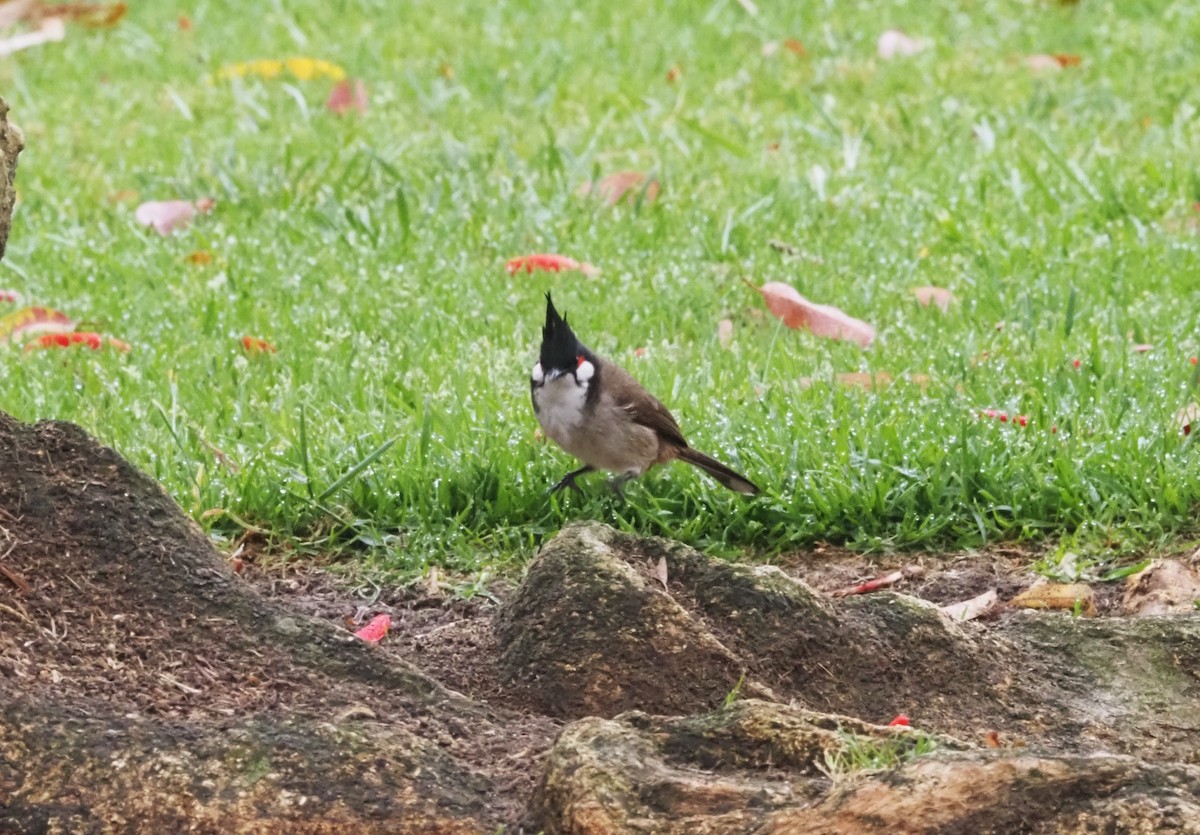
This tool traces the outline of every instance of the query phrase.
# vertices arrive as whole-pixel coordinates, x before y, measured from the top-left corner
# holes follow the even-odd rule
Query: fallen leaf
[[[193,23],[191,18],[187,15],[181,13],[178,18],[178,28],[182,31],[189,31],[193,29]]]
[[[678,65],[674,65],[667,71],[666,79],[668,84],[673,84],[677,82],[682,75],[682,71]]]
[[[188,254],[185,258],[186,262],[193,265],[205,265],[213,262],[213,256],[211,252],[207,250],[198,250]]]
[[[368,643],[375,644],[379,643],[388,633],[390,626],[390,616],[386,614],[381,614],[376,616],[365,626],[354,633],[356,637]]]
[[[1156,560],[1140,572],[1129,577],[1126,581],[1122,607],[1125,614],[1138,617],[1154,615],[1195,613],[1196,607],[1195,601],[1200,598],[1200,570],[1176,560]]]
[[[1067,66],[1059,60],[1056,56],[1048,54],[1035,54],[1027,56],[1023,61],[1028,69],[1038,72],[1057,72]]]
[[[73,331],[77,325],[74,321],[61,312],[43,307],[26,307],[0,317],[0,345],[16,337],[27,337],[44,333],[59,333]]]
[[[19,291],[0,289],[0,302],[6,303],[19,304],[22,300],[22,296]]]
[[[916,39],[899,30],[889,30],[882,33],[877,40],[877,52],[880,58],[889,59],[896,57],[906,57],[915,55],[927,49],[927,43],[922,40]]]
[[[879,578],[872,579],[856,585],[836,590],[829,593],[830,597],[837,598],[868,593],[887,587],[901,581],[906,576],[903,570],[897,570]]]
[[[1054,53],[1052,56],[1056,62],[1058,62],[1061,67],[1066,68],[1076,67],[1082,65],[1082,57],[1076,54],[1058,53]]]
[[[940,308],[943,312],[947,312],[952,304],[957,301],[953,293],[947,289],[933,286],[914,287],[911,291],[921,305],[927,307],[933,304]]]
[[[728,349],[732,342],[734,331],[733,322],[729,319],[723,319],[718,322],[717,329],[718,342],[721,347]]]
[[[64,39],[66,31],[64,22],[61,18],[50,17],[41,21],[39,28],[35,30],[18,34],[5,39],[0,40],[0,56],[8,55],[21,50],[47,43],[60,41]]]
[[[1193,402],[1177,412],[1173,419],[1174,424],[1182,431],[1185,436],[1189,435],[1195,422],[1200,419],[1200,406]],[[0,339],[2,339],[2,330],[0,330]]]
[[[570,257],[554,254],[533,254],[511,258],[505,266],[511,275],[523,270],[529,274],[536,270],[556,272],[565,271],[579,271],[588,276],[598,275],[599,270],[592,265],[585,262],[580,262]]]
[[[624,171],[610,174],[595,182],[585,182],[578,189],[579,194],[584,195],[593,194],[609,206],[614,206],[627,196],[629,204],[635,203],[640,195],[646,204],[652,204],[658,198],[660,187],[658,180],[648,180],[646,173],[634,171]]]
[[[661,556],[655,566],[653,571],[655,578],[659,580],[665,591],[669,591],[668,584],[668,568],[667,561],[665,556]]]
[[[981,594],[968,600],[941,606],[940,611],[954,621],[960,622],[974,620],[992,609],[998,603],[998,595],[996,589],[991,589]]]
[[[73,331],[61,333],[44,333],[35,340],[26,344],[24,350],[28,352],[39,349],[56,348],[67,348],[77,346],[84,346],[94,350],[99,350],[106,345],[122,352],[128,352],[132,349],[129,344],[112,337],[105,337],[96,332],[88,332]]]
[[[759,292],[766,302],[768,309],[787,326],[793,328],[806,328],[817,336],[853,341],[864,347],[870,346],[876,332],[871,325],[852,317],[835,307],[811,302],[802,296],[792,286],[779,282],[769,282],[760,288],[747,281],[748,285]]]
[[[847,372],[836,374],[834,379],[838,384],[850,387],[857,387],[867,390],[871,390],[886,387],[892,383],[893,379],[892,375],[886,372]]]
[[[147,201],[138,206],[135,212],[135,219],[139,224],[151,227],[161,235],[168,235],[187,226],[197,212],[208,213],[216,203],[212,198],[200,198],[193,203],[181,200],[157,201]]]
[[[303,57],[284,59],[261,59],[224,65],[217,73],[217,80],[224,80],[252,76],[270,80],[277,79],[287,73],[300,80],[307,80],[324,77],[337,81],[346,78],[347,74],[343,68],[329,61]]]
[[[984,737],[984,743],[987,748],[1001,748],[1002,744],[998,732],[993,730],[985,732]]]
[[[352,111],[362,115],[367,111],[368,101],[365,83],[360,79],[342,79],[335,83],[327,99],[326,104],[327,109],[338,115],[344,115]]]
[[[62,18],[93,28],[105,28],[112,27],[124,17],[128,10],[127,4],[123,2],[104,4],[77,2],[34,6],[32,18]]]
[[[1095,615],[1094,593],[1089,585],[1080,583],[1065,584],[1055,583],[1044,583],[1030,587],[1009,601],[1009,605],[1016,608],[1038,609],[1075,610],[1077,606],[1083,615],[1090,617]]]
[[[798,56],[807,56],[807,51],[802,42],[796,39],[784,39],[783,44],[784,48],[790,52]]]
[[[241,338],[241,342],[244,350],[250,354],[277,353],[277,347],[261,338],[246,335]]]

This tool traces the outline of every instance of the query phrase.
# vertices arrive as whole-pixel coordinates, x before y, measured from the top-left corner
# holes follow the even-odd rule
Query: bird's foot
[[[546,494],[553,494],[565,488],[568,488],[582,495],[582,489],[577,485],[575,480],[579,476],[595,469],[589,466],[585,466],[577,470],[568,473],[548,490]]]

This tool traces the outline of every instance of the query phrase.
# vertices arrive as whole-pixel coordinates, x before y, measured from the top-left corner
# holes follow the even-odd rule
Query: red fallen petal
[[[1027,426],[1028,421],[1027,416],[1023,415],[1017,415],[1014,419],[1015,423],[1023,427]]]
[[[277,347],[263,339],[247,335],[242,337],[241,341],[243,348],[246,352],[251,354],[266,353],[273,353],[277,352]]]
[[[352,84],[351,79],[344,79],[335,83],[326,102],[327,109],[338,115],[344,115],[352,111],[361,115],[366,113],[368,103],[365,83],[360,79],[355,79]]]
[[[1081,367],[1081,360],[1079,359],[1075,359],[1072,364],[1075,369],[1077,369]]]
[[[1008,415],[1002,411],[998,416],[998,417],[1001,422],[1008,422]]]
[[[909,727],[910,725],[910,721],[906,714],[898,714],[895,718],[888,723],[888,726]]]
[[[83,345],[94,350],[98,350],[102,347],[103,339],[100,334],[93,332],[70,332],[68,333],[46,333],[26,345],[24,350],[28,352],[40,348],[66,348],[76,345]]]
[[[1194,366],[1198,364],[1198,358],[1194,356],[1189,358],[1190,364]]]
[[[1053,434],[1057,434],[1058,430],[1058,429],[1057,425],[1052,425],[1051,429],[1051,433]]]
[[[523,270],[529,274],[536,270],[553,272],[578,270],[586,275],[593,275],[599,272],[597,268],[585,262],[581,262],[569,257],[555,254],[540,253],[515,257],[507,261],[506,268],[511,275]]]
[[[381,614],[376,616],[363,627],[354,633],[356,637],[369,643],[375,644],[381,641],[388,633],[390,626],[390,615],[386,614]]]

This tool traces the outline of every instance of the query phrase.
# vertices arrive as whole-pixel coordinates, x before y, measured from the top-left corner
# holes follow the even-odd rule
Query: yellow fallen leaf
[[[1095,615],[1094,593],[1089,585],[1081,583],[1066,584],[1052,583],[1045,583],[1031,587],[1009,601],[1009,605],[1017,608],[1040,609],[1075,610],[1077,606],[1082,614],[1089,617]]]

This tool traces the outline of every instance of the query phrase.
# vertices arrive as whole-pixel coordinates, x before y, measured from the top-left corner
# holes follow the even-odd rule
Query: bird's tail
[[[713,458],[691,447],[685,447],[678,450],[678,458],[701,469],[730,490],[749,495],[759,494],[760,490],[750,481],[727,466]]]

